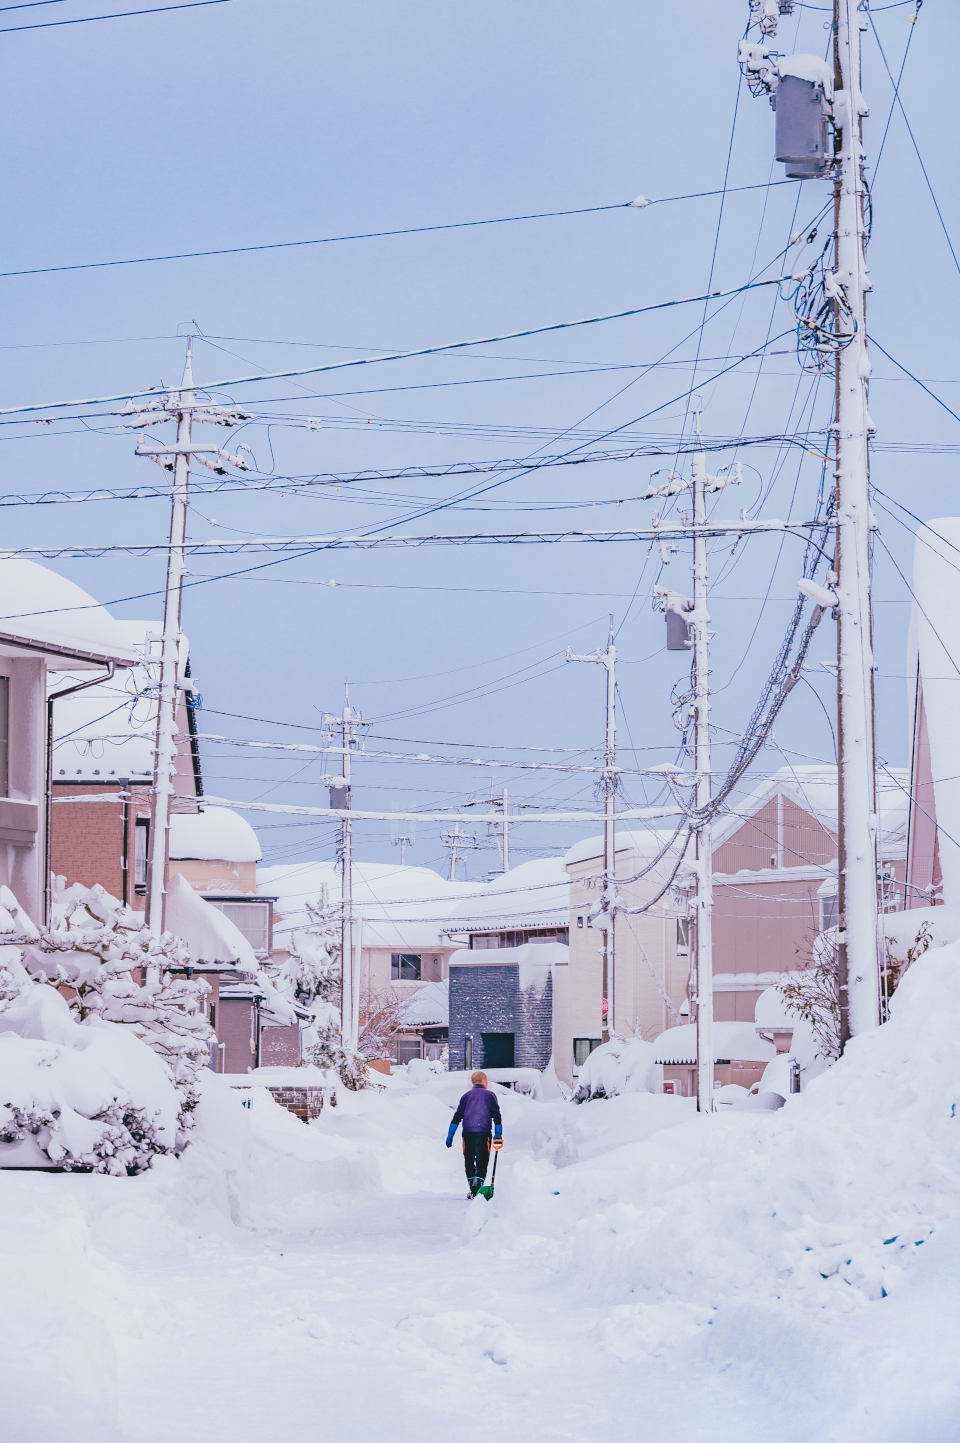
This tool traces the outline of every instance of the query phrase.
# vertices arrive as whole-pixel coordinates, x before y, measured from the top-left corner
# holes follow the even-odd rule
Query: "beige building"
[[[572,847],[564,859],[570,883],[569,965],[555,973],[554,1032],[554,1063],[558,1076],[569,1083],[601,1037],[604,1001],[611,1001],[610,1029],[624,1038],[639,1035],[651,1041],[667,1028],[686,1021],[689,966],[689,936],[684,903],[677,901],[671,889],[648,910],[631,916],[631,910],[650,902],[668,881],[678,858],[673,848],[651,868],[651,862],[670,839],[670,834],[651,831],[618,832],[615,869],[620,907],[614,922],[613,950],[614,956],[612,999],[602,999],[602,932],[589,923],[602,889],[602,837],[591,838]]]

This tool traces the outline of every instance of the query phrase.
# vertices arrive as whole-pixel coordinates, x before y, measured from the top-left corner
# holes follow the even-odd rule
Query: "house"
[[[960,769],[956,764],[957,717],[960,713],[960,636],[958,632],[958,549],[960,545],[960,517],[932,520],[917,532],[913,581],[914,595],[907,663],[910,752],[909,812],[905,887],[908,907],[960,903]]]
[[[253,828],[234,811],[203,806],[203,782],[193,707],[188,704],[190,671],[185,642],[181,649],[178,733],[168,855],[165,927],[188,942],[193,956],[192,972],[204,974],[209,984],[208,1015],[219,1041],[212,1065],[219,1071],[246,1073],[264,1058],[285,1063],[300,1061],[300,1028],[265,985],[258,966],[271,955],[272,903],[256,891],[256,864],[261,854]],[[157,652],[160,622],[117,622],[136,664],[67,697],[55,707],[52,748],[52,791],[51,869],[67,883],[98,884],[136,911],[145,909],[151,820],[151,798],[157,717]],[[178,878],[195,894],[198,905],[189,905]],[[226,920],[222,927],[204,912],[208,905]]]
[[[161,622],[125,621],[115,623],[135,661],[133,666],[55,704],[51,773],[52,791],[51,866],[69,884],[100,885],[135,911],[145,907],[151,822],[150,817],[157,721],[158,652]],[[181,655],[178,732],[188,740],[177,747],[172,814],[197,811],[202,779],[193,708],[187,703],[189,668],[185,645]]]
[[[450,958],[460,945],[444,928],[455,906],[472,898],[483,884],[451,881],[424,867],[358,862],[353,866],[353,894],[356,946],[359,951],[361,1014],[366,1017],[383,1007],[398,1003],[403,1007],[391,1045],[392,1060],[400,1064],[418,1057],[438,1055],[447,1041],[446,983]],[[275,898],[274,957],[287,955],[297,933],[320,927],[328,932],[335,947],[339,947],[341,875],[333,861],[318,861],[258,869],[259,894]],[[317,913],[326,919],[318,924]]]
[[[521,1067],[545,1068],[553,1055],[555,1026],[565,1008],[570,916],[570,882],[561,858],[528,860],[489,881],[453,906],[444,932],[458,939],[461,948],[450,957],[449,1008],[449,1069]]]
[[[807,958],[816,935],[837,924],[838,802],[836,767],[820,765],[785,766],[764,778],[714,826],[713,922],[714,1008],[717,1021],[753,1022],[756,1001],[765,987],[773,985]],[[883,910],[902,908],[906,864],[907,778],[904,771],[890,768],[878,776],[878,893]]]
[[[51,821],[49,782],[51,736],[59,718],[79,689],[123,675],[137,660],[126,629],[80,587],[52,571],[27,560],[9,557],[0,559],[0,884],[10,887],[28,916],[41,923],[50,917],[50,852],[57,816]]]

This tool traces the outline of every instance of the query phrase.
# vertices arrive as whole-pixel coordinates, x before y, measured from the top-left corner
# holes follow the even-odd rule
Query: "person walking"
[[[487,1087],[487,1075],[481,1071],[474,1071],[471,1076],[472,1088],[461,1097],[448,1130],[446,1146],[451,1148],[458,1125],[462,1122],[464,1162],[470,1197],[475,1197],[485,1178],[489,1161],[492,1128],[494,1150],[502,1147],[502,1119],[498,1100],[494,1092]]]

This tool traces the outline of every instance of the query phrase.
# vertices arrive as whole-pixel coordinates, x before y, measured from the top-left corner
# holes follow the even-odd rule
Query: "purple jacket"
[[[463,1131],[490,1134],[492,1123],[501,1124],[502,1120],[498,1100],[494,1093],[481,1085],[475,1084],[461,1097],[450,1126],[454,1127],[462,1121]]]

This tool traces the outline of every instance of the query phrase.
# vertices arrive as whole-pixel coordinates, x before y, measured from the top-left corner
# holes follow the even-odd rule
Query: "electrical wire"
[[[1,28],[0,34],[46,29],[78,24],[89,23],[120,18],[127,18],[228,3],[233,0],[182,0],[180,3],[135,10],[61,20],[34,23]],[[27,8],[18,6],[12,6],[7,8]]]
[[[309,247],[372,239],[398,237],[600,213],[628,209],[646,209],[652,206],[698,199],[715,195],[717,191],[702,191],[658,198],[645,198],[597,205],[479,219],[466,221],[387,229],[370,232],[340,234],[332,236],[125,258],[5,271],[0,273],[0,279],[6,278],[80,271]],[[738,192],[769,188],[770,182],[735,187]],[[227,3],[227,0],[198,0],[204,4]],[[192,8],[188,5],[160,7],[165,9]],[[126,12],[132,14],[156,13],[146,10]],[[791,180],[783,180],[772,184],[797,184]],[[22,26],[14,29],[44,28],[40,26]],[[56,24],[81,23],[77,21],[61,21]],[[88,19],[118,18],[103,16]]]

